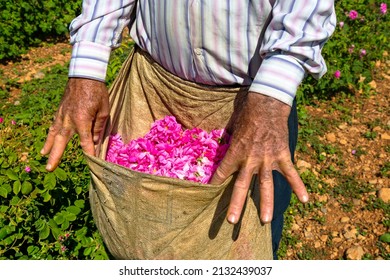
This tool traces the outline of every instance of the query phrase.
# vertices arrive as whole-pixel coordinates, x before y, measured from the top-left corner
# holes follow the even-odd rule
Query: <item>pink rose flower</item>
[[[350,19],[355,20],[358,16],[358,12],[356,10],[352,10],[348,13],[350,14],[348,15]]]
[[[344,22],[343,21],[339,22],[340,29],[341,28],[343,28],[344,24]]]
[[[387,4],[385,3],[381,3],[380,6],[380,11],[382,14],[386,14],[387,12]]]
[[[337,80],[338,79],[341,77],[341,71],[340,70],[336,70],[334,74],[334,76]]]
[[[203,183],[208,183],[228,149],[229,143],[229,138],[224,129],[214,130],[209,133],[199,128],[183,130],[180,124],[178,124],[173,116],[168,116],[163,119],[155,121],[152,125],[150,131],[143,137],[133,140],[126,144],[123,141],[120,135],[116,134],[110,136],[108,149],[106,157],[107,161],[121,165],[136,171],[162,176],[187,180]]]
[[[0,117],[0,124],[4,122],[4,118],[2,117]]]
[[[30,166],[26,166],[24,170],[25,170],[26,174],[27,173],[31,172],[31,170]]]

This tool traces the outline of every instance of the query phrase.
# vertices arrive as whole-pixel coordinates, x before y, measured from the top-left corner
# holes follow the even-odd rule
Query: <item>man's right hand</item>
[[[80,139],[80,146],[86,154],[95,155],[95,145],[99,140],[102,131],[109,113],[108,91],[105,83],[95,80],[80,78],[69,78],[65,92],[55,116],[55,119],[49,130],[47,138],[41,153],[43,155],[49,155],[46,169],[51,172],[57,167],[68,143],[74,134],[78,134]]]

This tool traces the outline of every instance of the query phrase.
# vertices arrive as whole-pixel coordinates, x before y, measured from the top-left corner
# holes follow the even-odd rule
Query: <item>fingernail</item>
[[[50,171],[52,169],[52,165],[51,164],[47,164],[46,166],[46,170]]]
[[[309,200],[308,195],[303,195],[302,198],[302,202],[305,203]]]
[[[44,149],[41,149],[40,153],[43,154],[44,154]]]
[[[236,223],[236,216],[234,214],[230,214],[228,217],[228,222],[234,224]]]
[[[267,223],[271,222],[271,217],[270,216],[266,214],[266,215],[263,216],[262,221],[263,223]]]

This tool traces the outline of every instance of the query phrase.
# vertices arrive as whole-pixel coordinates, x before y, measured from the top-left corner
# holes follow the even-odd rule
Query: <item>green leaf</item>
[[[39,231],[39,239],[42,240],[46,239],[50,234],[50,229],[46,223],[43,228]]]
[[[14,182],[13,187],[13,191],[16,196],[20,191],[22,186],[20,181],[18,180]]]
[[[67,178],[67,173],[62,169],[58,167],[57,167],[54,172],[55,176],[62,181],[65,181]]]
[[[39,248],[37,246],[31,245],[29,247],[28,245],[27,251],[30,256],[35,254],[39,252]]]
[[[12,197],[12,198],[10,202],[10,205],[14,206],[18,204],[20,202],[20,198],[16,196]]]
[[[57,213],[59,214],[55,215],[53,219],[54,219],[54,220],[57,224],[58,225],[62,225],[60,224],[64,223],[65,219],[63,214],[61,213]]]
[[[9,179],[14,180],[14,181],[19,180],[19,177],[18,176],[13,170],[9,169],[6,171],[6,175],[7,175]]]
[[[75,191],[77,195],[81,194],[83,189],[81,187],[77,187],[76,186]]]
[[[85,256],[89,256],[92,252],[93,248],[91,247],[87,247],[89,248],[85,248],[83,254]]]
[[[70,206],[66,208],[67,211],[75,215],[78,215],[81,211],[81,209],[79,207],[75,206]]]
[[[77,217],[75,214],[68,212],[65,214],[65,219],[68,221],[74,221],[78,218]]]
[[[0,196],[5,197],[3,198],[7,198],[8,193],[7,189],[1,186],[0,187]]]
[[[0,229],[0,240],[3,240],[8,234],[7,229],[4,227]]]
[[[390,243],[390,233],[388,233],[390,232],[386,233],[380,236],[380,241],[387,243]]]
[[[61,232],[61,231],[58,226],[54,219],[50,219],[48,223],[50,228],[52,232],[52,235],[57,239]]]
[[[23,195],[27,195],[30,194],[33,189],[33,188],[32,184],[28,181],[24,181],[21,187],[21,190]]]
[[[47,173],[44,178],[44,180],[43,184],[46,189],[51,190],[55,188],[56,184],[56,178],[54,174],[52,173]]]
[[[83,209],[85,204],[85,201],[83,200],[76,200],[74,203],[75,205],[81,209]]]
[[[43,197],[43,201],[46,202],[50,201],[51,197],[52,197],[49,192],[45,192],[42,196]]]
[[[5,213],[8,209],[9,207],[5,205],[0,205],[0,213]]]

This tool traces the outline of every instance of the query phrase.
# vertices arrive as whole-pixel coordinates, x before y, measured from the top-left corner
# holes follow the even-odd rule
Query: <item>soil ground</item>
[[[327,101],[318,101],[314,105],[306,106],[308,120],[327,123],[327,131],[316,138],[323,147],[330,147],[338,152],[324,152],[316,156],[313,142],[301,143],[302,149],[296,155],[297,166],[301,174],[305,174],[314,178],[311,196],[311,207],[303,207],[297,203],[288,210],[292,216],[286,223],[284,238],[288,239],[281,259],[359,259],[364,258],[381,259],[385,256],[390,256],[390,245],[379,241],[379,237],[390,230],[388,224],[389,218],[388,207],[373,207],[373,202],[382,191],[390,187],[389,169],[390,121],[389,103],[390,97],[390,61],[377,62],[378,72],[375,79],[371,84],[374,93],[364,97],[358,91],[354,97],[337,96]],[[59,43],[33,49],[19,61],[0,65],[0,87],[10,80],[20,83],[39,78],[44,73],[40,71],[59,63],[64,64],[69,61],[71,48],[67,43]],[[17,86],[10,88],[12,100],[18,98],[19,90]],[[323,170],[332,170],[328,174]]]

